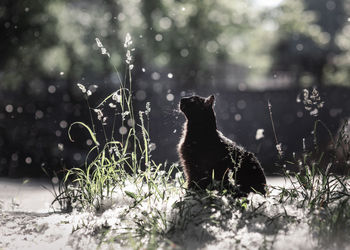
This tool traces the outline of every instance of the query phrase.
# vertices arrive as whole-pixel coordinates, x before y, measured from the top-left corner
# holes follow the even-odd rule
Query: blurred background
[[[120,84],[113,64],[123,76],[126,70],[124,41],[127,33],[132,36],[133,91],[135,106],[143,111],[147,102],[151,103],[150,131],[155,147],[152,158],[159,163],[178,161],[176,146],[180,137],[184,118],[177,110],[180,97],[194,94],[205,96],[215,93],[218,127],[226,136],[257,154],[268,174],[278,173],[279,169],[274,164],[277,159],[276,143],[273,135],[268,105],[270,100],[277,135],[286,159],[303,152],[303,137],[306,149],[313,148],[313,127],[316,119],[322,119],[334,134],[350,114],[350,2],[345,0],[274,0],[264,1],[212,0],[208,1],[192,0],[78,0],[74,1],[54,0],[21,1],[1,0],[0,8],[0,176],[19,177],[44,175],[42,168],[59,173],[62,169],[81,166],[92,142],[85,130],[73,129],[74,143],[69,141],[67,131],[70,124],[75,121],[90,122],[88,106],[77,84],[83,84],[93,92],[89,100],[93,107],[118,88]],[[313,86],[317,88],[324,106],[305,107],[303,89],[308,89],[311,95]],[[327,149],[330,139],[326,130],[319,129],[319,146]],[[111,56],[103,55],[94,38],[98,37]],[[255,137],[258,129],[264,129],[264,138]]]

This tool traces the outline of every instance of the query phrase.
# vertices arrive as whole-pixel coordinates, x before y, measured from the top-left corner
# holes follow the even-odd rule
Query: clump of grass
[[[74,206],[82,208],[93,208],[100,211],[104,203],[111,199],[116,189],[124,187],[127,180],[132,182],[136,185],[138,194],[144,188],[142,184],[146,183],[150,192],[157,192],[157,188],[154,184],[154,178],[162,167],[162,164],[156,164],[151,158],[152,145],[149,136],[148,125],[146,129],[145,119],[149,120],[150,104],[147,103],[144,111],[139,111],[137,118],[133,108],[132,97],[132,84],[131,71],[133,70],[131,49],[132,41],[130,35],[128,34],[125,41],[127,67],[124,82],[116,68],[116,72],[120,81],[120,85],[118,89],[93,108],[88,100],[92,93],[89,89],[82,84],[77,84],[85,98],[89,109],[91,125],[81,122],[75,122],[70,125],[68,132],[70,140],[74,142],[71,130],[73,126],[79,126],[85,128],[88,132],[94,145],[88,153],[83,167],[78,167],[68,170],[63,181],[65,189],[56,199],[61,202],[65,199],[68,202],[67,206],[73,206],[69,203],[75,203]],[[112,130],[109,135],[106,127],[108,118],[104,114],[104,109],[111,109],[114,113],[112,121]],[[109,57],[110,55],[99,39],[96,38],[97,46],[101,48],[101,52]],[[98,126],[102,128],[103,140],[98,140],[97,131]],[[121,136],[118,138],[115,132],[118,121],[120,122]],[[132,197],[137,196],[132,192],[126,192],[126,194]],[[97,115],[98,124],[95,123],[96,119],[93,115]]]
[[[324,122],[316,118],[312,132],[314,145],[312,149],[307,149],[305,145],[305,139],[303,139],[303,153],[299,158],[293,153],[293,159],[284,163],[281,167],[284,177],[288,179],[291,185],[291,188],[279,187],[272,187],[279,191],[279,203],[293,202],[300,208],[306,209],[310,218],[309,223],[311,228],[316,231],[316,235],[320,246],[327,247],[333,246],[337,248],[346,243],[350,244],[350,238],[347,233],[350,229],[350,207],[349,203],[350,195],[350,177],[349,172],[350,146],[347,120],[335,136],[330,131]],[[321,99],[315,87],[309,96],[309,91],[304,90],[304,101],[305,109],[310,112],[311,116],[317,117],[318,113],[318,109],[323,107],[324,103]],[[327,152],[322,151],[318,143],[317,133],[320,125],[329,135],[330,142],[330,147]],[[337,166],[344,168],[343,175],[338,175],[334,169]],[[299,169],[293,173],[288,170],[289,166]],[[273,125],[271,106],[269,103],[270,118]],[[277,137],[273,126],[276,142],[277,144]],[[282,156],[279,149],[279,156]]]
[[[100,226],[93,225],[94,229],[101,233],[101,244],[115,241],[122,242],[126,241],[137,248],[138,244],[153,246],[158,243],[159,237],[165,237],[169,230],[171,217],[171,208],[178,197],[184,193],[184,178],[175,163],[168,167],[166,164],[158,164],[152,160],[151,153],[154,148],[149,136],[149,117],[151,110],[150,102],[147,102],[144,110],[136,111],[134,109],[132,94],[132,40],[128,33],[124,45],[126,49],[126,72],[123,82],[117,69],[115,68],[120,81],[120,86],[116,91],[108,96],[95,106],[91,105],[89,97],[93,94],[89,88],[78,82],[77,86],[85,97],[89,111],[91,124],[87,124],[79,121],[73,123],[69,126],[68,133],[70,140],[74,142],[73,127],[78,126],[86,130],[94,144],[88,152],[83,166],[69,169],[59,186],[59,190],[54,201],[58,203],[63,210],[69,211],[73,209],[102,212],[112,207],[120,207],[120,213],[116,216],[119,223],[110,224],[106,222]],[[97,44],[103,54],[110,56],[99,39],[96,39]],[[104,114],[106,109],[111,109],[114,114],[112,119],[108,119]],[[108,132],[106,123],[111,120],[112,130]],[[115,131],[117,127],[121,129],[119,136]],[[103,132],[100,138],[97,133],[99,129]],[[89,228],[89,223],[84,221],[84,227]],[[140,239],[133,243],[134,238]],[[120,205],[120,200],[125,203]]]

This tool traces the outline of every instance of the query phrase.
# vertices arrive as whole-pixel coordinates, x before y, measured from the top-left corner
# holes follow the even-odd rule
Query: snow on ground
[[[49,187],[48,183],[40,181],[31,181],[24,183],[12,180],[0,179],[0,249],[90,249],[131,248],[139,243],[137,239],[127,233],[127,228],[133,228],[132,221],[136,213],[143,213],[136,209],[131,213],[124,212],[132,203],[132,199],[126,196],[122,196],[113,201],[107,210],[98,214],[90,212],[54,213],[50,209],[50,203],[53,198],[49,191],[45,190],[41,185]],[[291,204],[280,205],[271,197],[265,198],[258,195],[249,195],[250,204],[244,212],[237,210],[223,213],[226,209],[214,208],[204,208],[193,200],[188,201],[189,214],[201,214],[188,222],[183,230],[176,231],[166,236],[172,243],[162,246],[167,248],[204,249],[258,249],[262,247],[269,249],[315,249],[317,241],[312,237],[303,209],[297,209]],[[176,209],[170,209],[174,203],[175,199],[165,204],[163,210],[173,211],[166,216],[174,219],[174,223],[181,226],[187,219],[177,217]],[[282,179],[268,178],[268,184],[286,185]],[[222,199],[221,207],[230,208],[230,201]],[[298,221],[298,223],[287,223],[290,221]],[[122,237],[114,237],[117,235],[125,235]]]
[[[14,211],[37,212],[47,212],[53,199],[52,194],[47,190],[45,188],[52,190],[51,184],[46,180],[41,180],[19,179],[10,179],[0,178],[0,208],[5,211]]]

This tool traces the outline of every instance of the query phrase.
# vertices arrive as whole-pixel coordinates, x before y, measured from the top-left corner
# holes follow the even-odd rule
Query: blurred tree
[[[147,49],[142,52],[147,62],[151,62],[153,68],[168,68],[177,77],[177,89],[194,89],[200,86],[208,86],[215,78],[223,84],[227,83],[236,86],[240,82],[245,81],[248,77],[247,70],[252,68],[257,69],[254,73],[264,72],[269,64],[267,56],[260,56],[265,52],[266,46],[259,41],[264,32],[259,25],[261,21],[259,13],[250,1],[231,1],[225,0],[204,2],[199,0],[183,1],[176,1],[172,0],[164,1],[142,1],[142,12],[145,18],[146,27]],[[232,75],[230,72],[234,72],[235,79],[231,79]],[[251,39],[251,33],[255,33],[255,38]],[[225,79],[226,75],[230,75],[230,79]]]
[[[349,44],[350,36],[350,1],[344,1],[343,3],[344,7],[343,11],[346,13],[342,16],[336,18],[340,19],[344,22],[342,26],[338,27],[337,32],[334,40],[335,46],[338,46],[342,53],[336,54],[333,58],[333,64],[326,67],[326,80],[332,83],[338,84],[339,85],[350,86],[350,42]],[[341,30],[338,29],[341,27]]]
[[[9,88],[13,89],[17,88],[24,79],[28,82],[34,79],[38,79],[45,74],[41,66],[42,61],[41,52],[54,44],[57,44],[57,35],[54,28],[56,22],[55,18],[46,11],[47,6],[51,3],[48,1],[17,1],[5,0],[0,2],[0,33],[2,37],[0,48],[0,73],[1,88]]]
[[[95,43],[95,38],[98,37],[109,46],[107,48],[116,52],[112,59],[117,66],[122,62],[118,53],[122,48],[122,44],[119,39],[119,24],[117,17],[123,7],[113,0],[103,1],[77,1],[70,3],[58,0],[46,1],[13,1],[5,0],[0,3],[0,31],[3,37],[0,48],[0,77],[2,89],[15,89],[29,85],[34,80],[45,80],[45,85],[49,79],[54,80],[67,81],[71,83],[80,80],[83,74],[94,79],[105,79],[113,69],[105,57],[91,57],[95,53],[99,53],[99,49]]]
[[[0,165],[21,165],[30,154],[32,164],[38,167],[44,161],[56,166],[59,160],[57,144],[65,142],[67,126],[71,121],[88,119],[87,110],[82,104],[83,99],[75,83],[100,85],[99,94],[91,97],[95,103],[119,84],[113,64],[124,74],[125,50],[123,43],[126,33],[131,33],[135,51],[131,52],[136,65],[132,73],[138,88],[134,88],[136,98],[142,101],[146,99],[160,106],[175,100],[173,95],[168,101],[165,97],[169,88],[175,92],[191,90],[203,92],[227,89],[265,88],[264,79],[273,62],[273,71],[292,71],[297,82],[313,82],[322,84],[328,76],[335,82],[343,82],[350,74],[350,64],[349,25],[344,26],[344,19],[350,8],[345,1],[318,0],[285,0],[279,8],[264,10],[256,6],[256,0],[241,1],[233,0],[202,1],[198,0],[151,0],[147,1],[133,0],[82,0],[70,1],[56,0],[20,1],[2,0],[0,4],[0,83],[0,153]],[[102,54],[94,39],[98,37],[110,54],[110,58]]]
[[[280,7],[275,10],[276,18],[279,22],[278,41],[273,50],[274,64],[273,62],[272,71],[281,71],[288,72],[294,83],[304,86],[311,85],[323,86],[325,83],[325,73],[326,69],[337,67],[333,59],[342,52],[339,48],[335,41],[336,36],[342,29],[346,20],[346,13],[344,9],[344,1],[320,0],[295,1],[285,0]]]
[[[88,111],[78,104],[83,98],[77,94],[76,82],[80,81],[88,85],[96,78],[103,83],[112,81],[111,76],[112,68],[106,56],[100,55],[100,51],[95,42],[95,38],[99,37],[103,42],[110,42],[109,47],[118,50],[124,46],[118,40],[118,27],[113,15],[117,15],[121,8],[112,1],[77,1],[73,3],[57,0],[50,1],[1,1],[0,6],[0,30],[2,37],[0,44],[0,94],[1,98],[0,123],[0,174],[19,175],[34,175],[40,172],[40,166],[44,165],[52,169],[58,169],[62,166],[60,162],[63,153],[58,151],[57,144],[67,142],[66,130],[68,124],[76,119],[75,117]],[[111,57],[117,66],[121,61],[120,57]],[[76,145],[67,147],[79,152]],[[68,161],[71,162],[71,154]],[[108,85],[110,90],[113,86]]]

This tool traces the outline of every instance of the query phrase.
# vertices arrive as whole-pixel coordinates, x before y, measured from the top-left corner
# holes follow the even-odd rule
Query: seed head
[[[121,95],[117,92],[116,92],[112,95],[112,99],[117,102],[120,103],[121,103]]]
[[[77,85],[82,92],[82,93],[86,93],[86,89],[85,86],[79,83],[77,83]]]
[[[126,55],[126,60],[125,60],[127,64],[130,64],[132,60],[132,58],[130,50],[127,50]]]
[[[277,149],[279,155],[282,157],[283,153],[282,148],[282,144],[280,143],[276,145],[276,149]]]
[[[99,39],[100,38],[95,38],[95,40],[97,44],[97,46],[101,49],[101,53],[104,55],[108,55],[106,56],[110,57],[110,54],[109,53],[103,45]]]
[[[103,117],[103,113],[101,109],[93,109],[94,111],[97,115],[98,120],[101,120]]]
[[[103,48],[104,47],[100,40],[98,39],[100,38],[95,38],[95,40],[97,44],[97,45],[99,48]]]
[[[260,140],[260,139],[264,138],[264,129],[257,129],[256,134],[256,140]]]
[[[318,116],[319,112],[319,108],[320,110],[324,105],[324,101],[322,101],[318,91],[316,88],[313,88],[313,89],[310,94],[309,90],[305,89],[303,91],[303,102],[305,110],[309,111],[309,114],[312,116]]]
[[[132,45],[133,41],[132,43],[131,37],[129,33],[127,33],[125,38],[124,47],[127,48]]]
[[[118,107],[113,103],[109,103],[109,107],[114,108]]]
[[[146,108],[145,113],[147,117],[151,111],[151,109],[150,102],[146,102]]]

